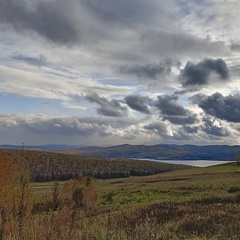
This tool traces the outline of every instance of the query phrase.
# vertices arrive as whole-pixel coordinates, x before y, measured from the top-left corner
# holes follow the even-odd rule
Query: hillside
[[[240,165],[236,163],[226,163],[218,166],[203,168],[186,169],[149,176],[120,179],[95,180],[95,189],[97,190],[98,200],[97,208],[93,215],[85,215],[78,212],[79,217],[76,221],[76,238],[71,239],[81,239],[90,240],[94,239],[151,240],[187,239],[191,240],[204,239],[220,240],[227,239],[232,240],[239,239],[240,219],[240,190],[239,183]],[[66,231],[67,221],[58,221],[61,216],[61,210],[55,210],[50,222],[49,227],[55,220],[56,231],[52,231],[57,237],[53,239],[59,239],[59,230],[63,235]],[[36,183],[35,191],[40,195],[47,192],[51,195],[53,183]],[[60,239],[70,239],[65,237]],[[41,236],[42,232],[37,233]],[[70,214],[66,215],[70,218]]]
[[[125,157],[130,158],[148,158],[150,159],[181,160],[234,160],[236,153],[240,150],[240,146],[216,145],[205,146],[185,145],[165,145],[163,144],[150,146],[142,145],[132,145],[124,144],[126,145],[121,145],[109,147],[85,147],[79,148],[75,150],[78,154],[90,156],[97,156],[113,158]]]
[[[82,175],[92,176],[96,178],[104,179],[125,177],[150,175],[165,172],[186,168],[190,168],[190,166],[162,163],[139,160],[131,160],[124,158],[114,160],[107,158],[102,158],[82,156],[73,155],[67,154],[33,150],[13,150],[0,149],[0,155],[8,155],[16,161],[20,161],[22,159],[26,159],[31,171],[34,181],[40,181],[65,180],[78,178]]]
[[[234,160],[237,152],[240,151],[240,146],[218,145],[197,146],[195,145],[175,145],[161,144],[149,146],[145,145],[132,145],[126,144],[114,146],[107,147],[87,146],[67,145],[63,145],[45,144],[47,145],[31,146],[26,146],[26,149],[33,150],[42,150],[60,152],[70,153],[74,154],[79,155],[109,158],[128,158],[147,159],[184,160]],[[9,149],[21,149],[23,146],[6,145],[2,145],[0,148]]]

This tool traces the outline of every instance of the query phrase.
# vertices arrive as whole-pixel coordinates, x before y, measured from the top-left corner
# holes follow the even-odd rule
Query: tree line
[[[24,158],[30,170],[33,181],[40,182],[52,181],[57,180],[62,181],[72,179],[78,179],[82,176],[89,176],[100,179],[122,178],[132,176],[139,176],[150,175],[185,168],[189,168],[189,166],[162,163],[142,160],[135,160],[122,158],[118,159],[101,158],[95,157],[81,156],[68,154],[34,150],[14,150],[0,149],[0,155],[6,155],[13,159],[14,162],[18,162],[20,158]]]

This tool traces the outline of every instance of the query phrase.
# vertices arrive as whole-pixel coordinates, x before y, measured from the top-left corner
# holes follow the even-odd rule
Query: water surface
[[[152,161],[168,163],[173,164],[181,164],[193,166],[200,167],[205,167],[217,165],[226,163],[230,162],[234,162],[232,161],[226,161],[210,160],[164,160],[148,159],[141,159],[144,160],[148,160]]]

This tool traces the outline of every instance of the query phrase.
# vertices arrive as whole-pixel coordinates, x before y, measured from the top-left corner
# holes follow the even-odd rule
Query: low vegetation
[[[227,239],[231,240],[240,239],[240,189],[240,166],[236,163],[230,163],[212,167],[183,169],[147,176],[131,176],[127,178],[108,179],[104,180],[85,176],[66,181],[40,182],[31,182],[31,176],[24,152],[19,162],[5,154],[0,157],[0,165],[1,169],[0,178],[1,190],[0,213],[0,240],[38,240],[42,239],[55,240],[59,239],[84,240],[141,240],[198,239]]]

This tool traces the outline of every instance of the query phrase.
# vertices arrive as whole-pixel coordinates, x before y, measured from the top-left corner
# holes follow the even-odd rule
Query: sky
[[[221,144],[235,145],[240,143],[240,1],[233,0],[100,0],[0,0],[0,144],[30,145],[47,144],[93,145],[104,146],[123,144],[194,144],[198,145]]]

